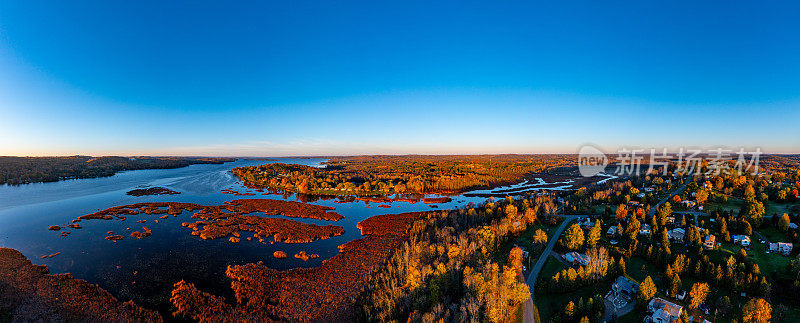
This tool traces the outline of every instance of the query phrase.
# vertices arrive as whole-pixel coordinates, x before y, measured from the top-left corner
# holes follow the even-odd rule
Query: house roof
[[[623,276],[619,276],[616,280],[614,284],[612,285],[612,289],[619,291],[625,291],[630,293],[634,293],[638,291],[639,285],[631,280]]]
[[[565,258],[569,261],[574,262],[578,262],[582,264],[586,264],[588,263],[590,259],[588,255],[583,254],[576,252],[569,252],[564,255]]]
[[[660,314],[662,315],[658,315],[667,319],[669,317],[665,317],[665,313],[667,316],[680,317],[682,310],[682,306],[673,303],[668,301],[661,298],[654,298],[650,303],[650,307],[655,310],[654,315]],[[661,311],[661,313],[658,312]]]

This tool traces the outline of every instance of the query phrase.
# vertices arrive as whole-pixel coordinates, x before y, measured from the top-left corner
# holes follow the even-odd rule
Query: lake
[[[393,202],[390,208],[377,208],[379,204],[360,201],[337,203],[337,199],[307,201],[312,204],[334,207],[345,218],[336,222],[310,219],[290,218],[297,221],[322,225],[331,224],[342,226],[345,231],[343,235],[310,243],[289,244],[285,243],[263,244],[255,240],[232,243],[225,238],[206,240],[190,234],[192,229],[180,226],[182,222],[195,222],[190,212],[160,220],[161,214],[128,216],[128,220],[85,220],[80,222],[82,229],[63,228],[71,233],[63,238],[58,231],[47,230],[52,224],[64,227],[77,217],[115,206],[143,202],[188,202],[206,205],[220,205],[225,201],[248,198],[266,198],[299,201],[295,194],[277,194],[238,196],[222,193],[222,189],[231,188],[240,192],[248,191],[229,172],[230,168],[278,162],[318,166],[326,159],[298,158],[282,158],[271,161],[242,159],[220,165],[206,164],[174,169],[124,171],[107,178],[80,179],[15,186],[0,186],[0,246],[19,250],[35,264],[47,265],[51,273],[68,273],[104,288],[122,301],[131,300],[143,306],[166,312],[170,310],[169,299],[173,284],[181,280],[193,283],[202,290],[231,299],[230,281],[225,275],[226,266],[263,261],[265,265],[278,269],[319,266],[322,261],[337,254],[339,245],[361,237],[356,225],[361,220],[379,214],[435,210],[423,203]],[[146,196],[138,197],[126,195],[128,190],[158,186],[181,192],[177,195]],[[451,202],[437,204],[440,209],[449,209],[466,205],[471,202],[480,203],[487,199],[458,195]],[[128,236],[133,231],[141,231],[143,225],[152,230],[152,236],[137,240]],[[291,256],[300,251],[319,254],[319,258],[303,261]],[[125,236],[124,240],[113,242],[104,239],[108,230]],[[275,250],[285,251],[290,258],[276,259],[272,255]],[[61,254],[51,258],[40,258],[57,252]],[[243,231],[243,238],[253,234]],[[147,223],[135,223],[138,219]]]

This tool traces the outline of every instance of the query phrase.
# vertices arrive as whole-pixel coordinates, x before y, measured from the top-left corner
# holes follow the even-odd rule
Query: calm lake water
[[[123,301],[131,299],[141,305],[166,312],[170,310],[169,299],[173,284],[181,280],[194,283],[202,290],[231,298],[230,281],[224,273],[227,266],[263,261],[269,267],[279,269],[319,266],[322,260],[332,257],[338,252],[338,246],[362,236],[355,224],[368,217],[379,214],[434,210],[424,203],[395,202],[388,208],[378,208],[376,203],[359,202],[335,203],[336,199],[309,201],[309,203],[334,207],[345,218],[337,222],[292,218],[298,221],[323,225],[332,224],[345,228],[344,235],[307,244],[261,244],[255,240],[232,243],[226,239],[206,240],[190,235],[191,229],[180,226],[182,222],[194,222],[189,212],[154,223],[160,215],[141,214],[128,217],[127,221],[113,220],[85,220],[79,223],[84,229],[63,229],[72,233],[62,238],[57,231],[48,231],[50,225],[65,226],[79,216],[115,206],[143,202],[190,202],[205,205],[219,205],[232,199],[263,198],[297,200],[295,195],[271,195],[237,196],[221,193],[220,189],[231,188],[240,192],[246,191],[228,171],[232,168],[278,162],[318,166],[324,159],[283,158],[276,161],[240,160],[219,165],[193,165],[178,169],[125,171],[110,177],[12,186],[0,186],[0,246],[19,250],[35,264],[47,265],[52,273],[70,273],[76,277],[101,286]],[[132,197],[125,194],[130,189],[159,186],[182,192],[178,195]],[[481,203],[486,198],[454,196],[452,202],[438,204],[440,210],[463,206],[470,202]],[[132,238],[127,235],[145,225],[152,230],[152,236],[141,239]],[[291,257],[301,250],[319,254],[320,258],[304,261]],[[108,230],[127,237],[115,243],[104,239]],[[286,259],[275,259],[272,255],[275,250],[283,250],[290,256]],[[62,253],[52,258],[40,258],[57,252]],[[253,234],[242,232],[244,238]],[[137,224],[135,220],[148,220]]]

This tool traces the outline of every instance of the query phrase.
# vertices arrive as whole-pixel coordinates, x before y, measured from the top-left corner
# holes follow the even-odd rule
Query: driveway
[[[535,283],[539,273],[543,267],[547,259],[550,255],[554,246],[561,234],[569,223],[582,216],[580,215],[562,215],[564,220],[550,237],[547,245],[532,268],[528,276],[527,283],[532,294],[534,290]],[[532,298],[530,297],[525,301],[524,318],[524,322],[529,323],[533,323],[535,322],[533,314],[533,305]]]

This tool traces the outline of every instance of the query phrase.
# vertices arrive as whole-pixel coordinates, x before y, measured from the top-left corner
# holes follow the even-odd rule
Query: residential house
[[[579,218],[578,217],[577,222],[584,230],[588,230],[594,227],[595,223],[591,220],[592,219],[587,217],[585,218]]]
[[[653,298],[648,305],[648,312],[652,314],[648,318],[650,322],[657,323],[669,323],[678,320],[679,322],[683,310],[682,306],[670,302],[661,298]]]
[[[640,229],[639,231],[639,235],[650,235],[651,233],[651,228],[649,224],[642,224]]]
[[[749,236],[747,235],[734,235],[733,238],[733,240],[735,244],[739,244],[746,247],[750,246],[751,241]]]
[[[793,248],[793,243],[777,242],[775,243],[771,243],[769,244],[769,248],[770,252],[778,252],[784,255],[785,256],[789,255]]]
[[[682,205],[688,208],[691,208],[695,206],[697,202],[689,200],[684,200],[680,202]]]
[[[617,226],[611,225],[607,231],[607,236],[616,236],[617,234]]]
[[[638,292],[639,286],[640,285],[623,276],[619,276],[616,280],[612,285],[611,291],[611,295],[615,298],[619,298],[621,296],[631,299],[635,298]]]
[[[564,254],[563,257],[566,261],[574,265],[584,266],[588,264],[590,259],[587,255],[576,252],[571,252]]]
[[[710,234],[706,236],[703,243],[703,246],[705,250],[712,250],[715,248],[716,244],[716,240],[714,235],[712,234]]]
[[[676,242],[683,242],[685,238],[685,230],[682,228],[676,228],[668,232],[670,240]]]
[[[797,229],[798,227],[799,226],[795,223],[790,223],[789,226],[790,229]]]

